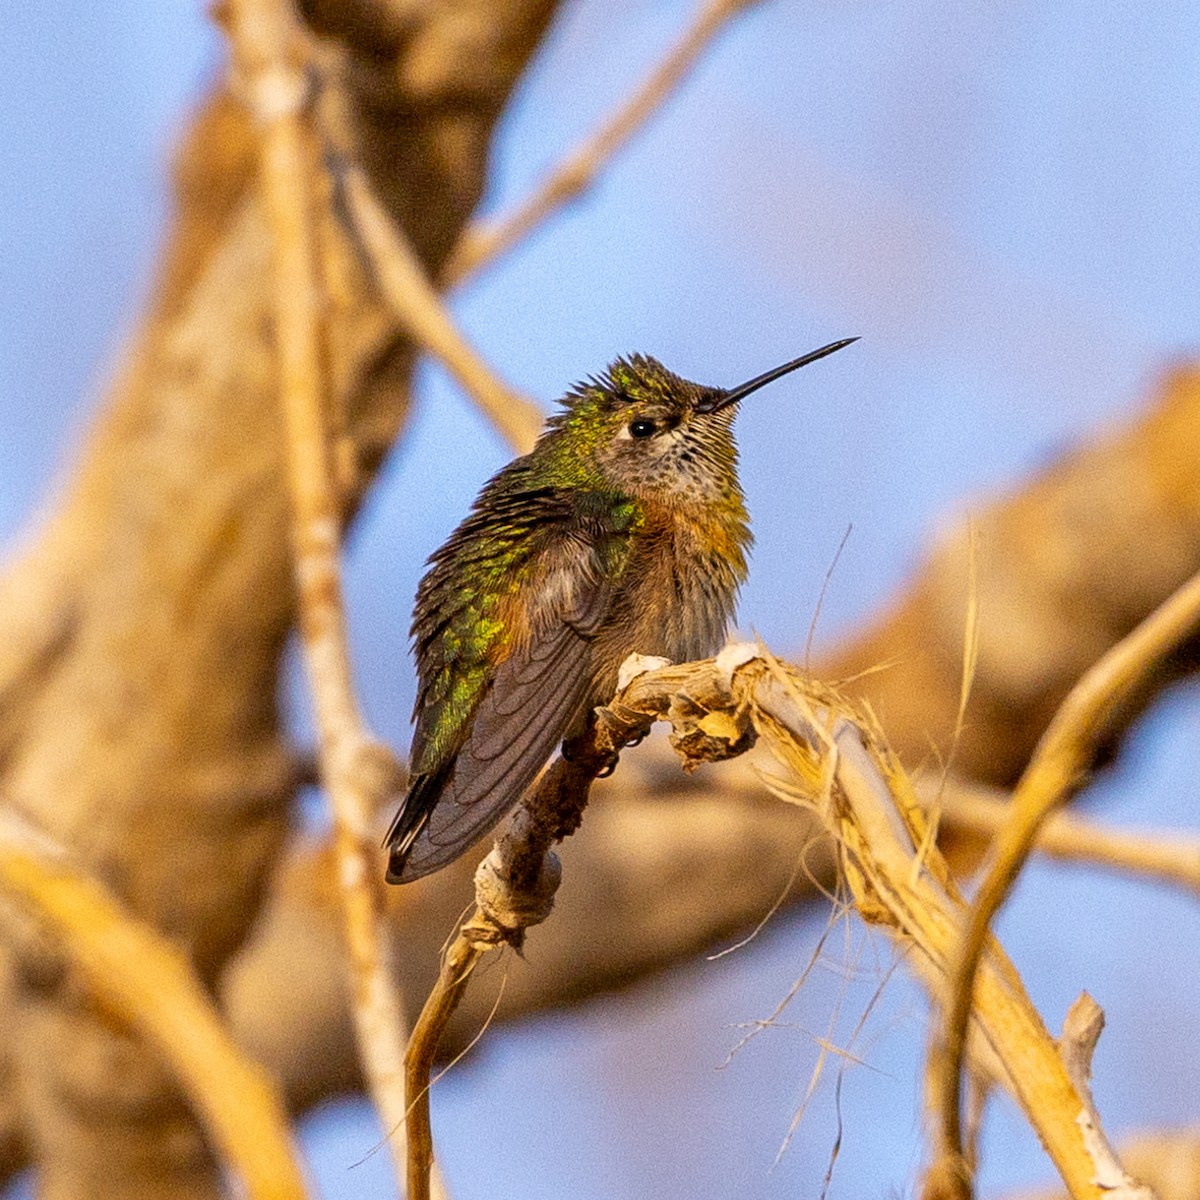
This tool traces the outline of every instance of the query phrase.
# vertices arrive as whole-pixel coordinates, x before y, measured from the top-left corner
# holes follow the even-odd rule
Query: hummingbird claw
[[[614,752],[610,757],[597,771],[595,776],[597,779],[610,777],[614,772],[619,762],[619,755]]]
[[[623,744],[625,748],[630,748],[641,744],[647,736],[647,732],[643,730],[635,733],[626,740]]]

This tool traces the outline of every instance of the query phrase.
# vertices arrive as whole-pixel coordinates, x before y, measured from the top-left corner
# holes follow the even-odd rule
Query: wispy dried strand
[[[585,192],[620,149],[670,99],[725,24],[757,0],[710,0],[703,4],[690,28],[621,108],[550,173],[536,192],[508,216],[493,223],[471,224],[443,270],[441,280],[445,286],[455,286],[513,248],[556,211]]]

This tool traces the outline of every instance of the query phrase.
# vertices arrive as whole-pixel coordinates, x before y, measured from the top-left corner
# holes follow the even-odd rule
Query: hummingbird
[[[746,570],[752,535],[738,475],[733,423],[739,401],[778,378],[853,343],[853,337],[832,343],[729,389],[684,380],[648,355],[625,356],[568,391],[531,452],[512,461],[485,484],[466,518],[431,557],[418,589],[411,630],[419,675],[409,791],[385,838],[388,883],[409,882],[445,866],[493,828],[518,801],[559,743],[582,735],[595,708],[613,699],[621,663],[634,651],[679,662],[708,656],[720,649]]]

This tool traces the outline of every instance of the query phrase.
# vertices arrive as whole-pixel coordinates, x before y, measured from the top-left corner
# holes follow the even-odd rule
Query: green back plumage
[[[641,506],[628,497],[586,491],[575,494],[551,483],[560,466],[544,448],[509,464],[484,487],[467,517],[429,561],[429,569],[419,587],[412,628],[421,681],[413,713],[418,725],[411,754],[414,772],[430,771],[458,751],[475,710],[499,667],[536,614],[521,600],[537,602],[528,594],[548,546],[562,538],[586,539],[597,548],[600,568],[610,579],[618,577],[628,552],[628,534],[637,527]]]

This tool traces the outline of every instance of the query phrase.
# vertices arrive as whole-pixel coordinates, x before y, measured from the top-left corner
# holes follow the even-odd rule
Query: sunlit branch
[[[977,971],[988,938],[991,921],[1009,893],[1035,843],[1045,819],[1072,796],[1084,782],[1086,768],[1095,752],[1096,739],[1107,726],[1114,708],[1139,687],[1183,641],[1200,627],[1200,574],[1189,581],[1092,667],[1063,701],[1014,790],[1010,816],[996,838],[989,867],[968,914],[953,967],[943,1046],[935,1051],[933,1066],[944,1156],[950,1161],[962,1160],[961,1075]],[[959,1195],[970,1196],[970,1185],[965,1183]]]
[[[403,1171],[403,1016],[390,979],[391,952],[382,910],[382,879],[373,821],[383,796],[395,787],[399,769],[368,733],[357,704],[349,661],[340,569],[341,515],[329,429],[322,319],[323,284],[314,215],[317,209],[319,157],[311,117],[303,36],[284,0],[230,0],[227,10],[228,30],[241,89],[260,130],[260,185],[272,239],[275,276],[274,318],[292,522],[301,640],[320,734],[320,773],[333,809],[340,886],[353,983],[355,1030],[368,1085],[385,1128],[397,1131],[389,1143],[398,1174]]]
[[[513,248],[559,209],[585,192],[623,147],[675,93],[725,24],[757,0],[706,0],[690,28],[627,101],[609,120],[593,133],[548,175],[537,191],[508,216],[493,223],[480,223],[469,226],[442,272],[441,281],[446,286],[454,286]]]

